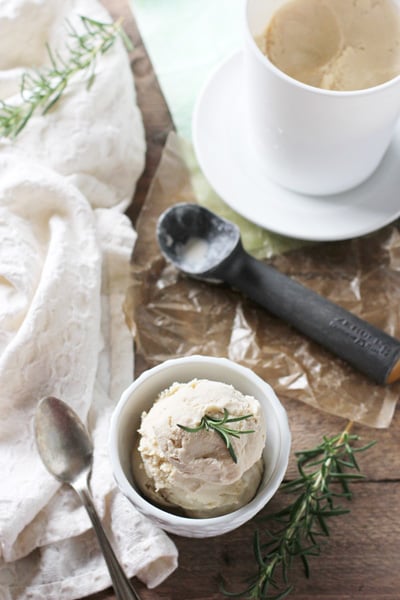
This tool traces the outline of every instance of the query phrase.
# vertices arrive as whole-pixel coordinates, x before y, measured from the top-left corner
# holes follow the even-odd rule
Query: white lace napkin
[[[89,92],[77,77],[53,110],[45,116],[35,115],[14,142],[0,138],[0,471],[3,477],[0,493],[0,599],[69,600],[106,588],[111,582],[87,516],[73,491],[58,484],[43,467],[37,453],[33,435],[33,416],[37,402],[45,395],[56,395],[67,401],[87,423],[95,448],[92,488],[97,507],[128,576],[138,575],[151,587],[158,585],[177,565],[177,551],[169,538],[136,512],[115,488],[109,462],[107,445],[109,418],[121,391],[130,383],[133,373],[133,343],[124,321],[122,304],[129,279],[129,261],[136,234],[122,211],[129,203],[144,161],[144,136],[127,55],[120,42],[97,61],[95,82]],[[108,22],[110,18],[96,0],[12,0],[0,3],[0,98],[8,99],[18,91],[22,70],[45,63],[44,41],[61,50],[65,45],[65,19],[79,27],[79,14]]]

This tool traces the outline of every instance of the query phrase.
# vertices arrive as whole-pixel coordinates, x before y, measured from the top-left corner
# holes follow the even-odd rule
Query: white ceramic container
[[[226,533],[238,527],[250,519],[264,507],[276,492],[285,474],[289,456],[291,437],[286,413],[271,386],[247,368],[226,359],[206,356],[191,356],[167,361],[143,373],[125,390],[113,414],[110,429],[109,449],[114,476],[120,489],[138,510],[166,531],[186,537],[210,537]],[[175,382],[187,382],[195,378],[204,378],[224,382],[232,385],[244,394],[252,395],[259,400],[266,419],[266,443],[263,455],[265,466],[264,476],[255,497],[246,505],[231,513],[218,517],[198,519],[179,516],[155,506],[142,495],[135,483],[131,468],[131,459],[132,449],[137,442],[137,434],[142,412],[149,409],[160,392]]]
[[[257,46],[255,39],[264,32],[272,16],[281,5],[289,0],[247,0],[245,4],[243,53],[244,57],[243,86],[245,93],[244,110],[249,140],[254,146],[255,153],[271,180],[298,193],[313,195],[335,194],[353,188],[368,178],[380,163],[392,139],[400,111],[400,76],[375,87],[354,91],[334,91],[321,89],[304,84],[288,76],[273,65]]]

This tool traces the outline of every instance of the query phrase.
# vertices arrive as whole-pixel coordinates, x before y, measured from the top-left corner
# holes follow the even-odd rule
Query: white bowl
[[[167,361],[143,373],[124,391],[112,417],[110,429],[109,451],[115,479],[120,489],[138,510],[166,531],[182,536],[203,538],[224,534],[240,526],[249,520],[265,506],[277,490],[285,474],[288,462],[291,438],[286,413],[271,386],[264,381],[249,369],[224,358],[201,356],[191,356]],[[260,403],[264,412],[266,424],[266,443],[263,455],[265,466],[263,478],[255,497],[247,504],[231,513],[220,516],[200,519],[178,516],[155,506],[142,495],[135,483],[131,469],[131,459],[132,449],[137,443],[137,431],[139,427],[142,413],[150,408],[160,392],[176,382],[188,382],[195,378],[202,378],[224,382],[232,385],[242,393],[254,396]]]

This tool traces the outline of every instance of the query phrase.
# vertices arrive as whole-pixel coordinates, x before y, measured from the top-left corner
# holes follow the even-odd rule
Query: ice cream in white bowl
[[[134,506],[165,530],[175,534],[190,537],[210,537],[231,531],[249,520],[264,507],[278,489],[287,468],[290,446],[290,433],[286,413],[271,386],[250,370],[225,358],[202,356],[192,356],[167,361],[143,373],[123,393],[111,420],[109,447],[112,466],[117,484]],[[223,428],[234,431],[233,435],[224,436],[213,428],[200,427],[202,417],[211,418],[211,425],[224,421]]]

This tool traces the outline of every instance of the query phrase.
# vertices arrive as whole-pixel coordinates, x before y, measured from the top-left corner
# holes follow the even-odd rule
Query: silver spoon
[[[45,397],[38,404],[35,416],[35,432],[37,447],[42,460],[48,471],[58,480],[69,485],[76,491],[89,515],[109,570],[116,596],[120,600],[141,600],[122,569],[106,535],[93,503],[89,486],[93,455],[93,445],[85,427],[75,412],[63,401],[54,397]]]

